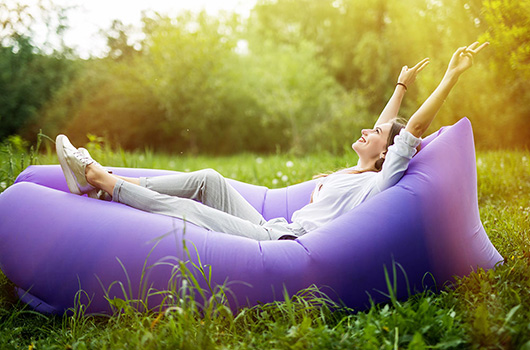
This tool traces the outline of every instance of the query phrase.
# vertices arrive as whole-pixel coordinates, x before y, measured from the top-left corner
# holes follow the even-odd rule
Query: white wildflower
[[[257,158],[256,159],[256,163],[260,164],[263,163],[263,158],[259,157]]]
[[[278,178],[281,178],[283,175],[284,174],[280,171],[278,171],[276,175],[277,175]]]
[[[6,189],[7,185],[7,183],[5,182],[0,182],[0,186],[2,189]]]
[[[167,308],[164,312],[165,316],[167,316],[173,311],[180,315],[181,314],[183,314],[183,309],[177,306]]]
[[[273,185],[277,185],[278,183],[278,179],[273,179],[272,182]]]
[[[288,176],[287,175],[283,175],[281,178],[283,182],[286,182],[288,180]]]
[[[287,161],[286,163],[286,167],[293,167],[294,163],[291,161]]]

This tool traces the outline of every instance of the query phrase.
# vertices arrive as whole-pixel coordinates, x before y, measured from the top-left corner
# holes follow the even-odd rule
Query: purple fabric
[[[312,285],[317,285],[332,298],[354,308],[369,307],[369,295],[376,303],[386,298],[381,292],[387,291],[383,268],[391,269],[394,261],[403,266],[411,290],[420,290],[424,287],[426,274],[430,272],[439,286],[451,280],[454,275],[465,275],[478,267],[491,268],[503,259],[488,239],[479,218],[474,147],[471,123],[464,118],[453,126],[445,128],[424,140],[422,149],[411,162],[409,169],[399,183],[330,223],[294,241],[272,241],[258,242],[246,238],[209,231],[171,217],[147,213],[116,203],[100,201],[68,193],[65,181],[59,166],[31,166],[21,173],[16,183],[0,195],[0,267],[7,277],[19,287],[21,299],[39,311],[60,313],[74,305],[75,296],[80,288],[91,298],[88,312],[110,312],[110,307],[103,289],[112,297],[125,297],[116,281],[120,281],[128,292],[129,278],[131,287],[129,298],[136,298],[142,292],[142,285],[160,290],[167,289],[175,262],[189,260],[181,244],[185,238],[190,254],[190,260],[198,264],[197,254],[203,265],[211,266],[213,286],[228,283],[230,302],[232,309],[283,299],[284,287],[290,295]],[[314,181],[274,190],[230,180],[236,189],[269,219],[280,215],[289,219],[293,212],[307,203],[314,186]],[[115,174],[127,176],[151,176],[171,173],[160,170],[112,168]],[[406,278],[400,272],[398,276],[397,297],[407,297]],[[150,305],[159,305],[160,299],[150,298]],[[207,288],[206,283],[195,270],[202,287]]]

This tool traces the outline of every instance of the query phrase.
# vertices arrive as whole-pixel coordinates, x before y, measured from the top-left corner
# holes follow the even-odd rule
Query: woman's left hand
[[[489,42],[486,42],[479,46],[479,42],[475,42],[467,47],[458,48],[451,58],[447,71],[447,73],[459,76],[473,65],[473,60],[474,56],[478,54],[482,50],[489,45]]]
[[[413,67],[412,68],[408,68],[408,66],[403,66],[403,67],[400,74],[398,78],[398,84],[403,84],[407,87],[408,87],[413,84],[415,80],[417,75],[429,64],[429,58],[425,58],[419,62]]]

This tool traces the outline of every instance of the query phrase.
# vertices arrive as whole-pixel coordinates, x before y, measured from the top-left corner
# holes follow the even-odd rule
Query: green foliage
[[[67,131],[76,143],[85,142],[86,132],[103,136],[129,150],[139,146],[180,153],[233,153],[239,151],[273,152],[282,149],[300,153],[308,150],[325,149],[342,150],[344,140],[351,142],[352,127],[358,129],[370,119],[357,107],[352,106],[353,101],[316,60],[313,46],[309,41],[296,49],[290,46],[263,45],[249,53],[239,53],[236,49],[240,21],[238,17],[215,18],[202,13],[198,14],[186,13],[175,19],[162,16],[144,18],[146,36],[141,53],[129,53],[127,59],[88,61],[83,71],[74,82],[60,91],[44,112],[44,131],[49,134]],[[353,113],[359,116],[355,119],[347,117]]]
[[[498,58],[494,62],[496,63],[495,68],[501,71],[505,78],[518,81],[530,79],[530,44],[528,40],[530,36],[530,1],[485,0],[483,6],[485,20],[488,25],[488,29],[482,38],[490,42],[498,48],[491,54]]]
[[[124,25],[120,20],[114,20],[110,28],[106,33],[107,39],[107,45],[109,49],[108,56],[114,60],[119,61],[132,59],[137,53],[137,50],[128,35],[128,32],[132,30],[132,26],[128,25]]]
[[[17,135],[8,137],[4,142],[0,143],[0,192],[13,184],[18,174],[28,166],[37,164],[39,161],[39,154],[42,138],[47,136],[40,133],[38,133],[36,145],[29,146],[29,142],[28,142]]]
[[[66,58],[70,53],[70,49],[63,47],[55,47],[47,41],[43,47],[36,47],[32,39],[35,34],[35,28],[38,27],[41,35],[45,34],[47,38],[56,37],[60,38],[65,28],[65,9],[56,5],[50,0],[37,0],[32,7],[18,2],[0,2],[0,142],[10,135],[27,132],[23,135],[28,138],[33,136],[40,130],[36,124],[41,125],[41,119],[40,110],[54,95],[57,90],[71,79],[76,70],[76,63]]]
[[[484,20],[487,25],[487,29],[481,37],[482,40],[488,40],[495,49],[490,51],[489,67],[494,74],[494,80],[487,84],[491,86],[495,86],[503,91],[503,96],[492,96],[496,100],[503,99],[492,104],[490,112],[496,120],[502,120],[503,124],[512,125],[506,131],[509,145],[529,144],[520,140],[528,140],[530,136],[530,130],[528,126],[530,119],[530,104],[526,102],[530,99],[530,1],[485,0],[483,5]],[[492,137],[489,142],[494,142]]]
[[[246,93],[255,106],[253,110],[248,109],[246,118],[254,118],[259,126],[254,137],[259,140],[261,135],[266,134],[266,140],[274,140],[277,147],[299,155],[308,150],[325,150],[341,151],[344,144],[352,141],[352,131],[372,121],[359,111],[357,119],[348,116],[360,110],[352,105],[353,98],[347,94],[314,58],[315,48],[311,41],[299,42],[296,48],[286,45],[274,45],[268,40],[258,47],[252,49],[252,53],[239,58],[239,70],[243,72],[239,88]],[[260,149],[267,150],[266,145],[262,145]]]
[[[409,0],[405,1],[371,1],[367,2],[351,0],[335,1],[285,0],[271,1],[263,0],[256,5],[251,16],[251,29],[257,36],[281,45],[289,44],[296,48],[307,40],[315,46],[315,56],[337,81],[361,101],[354,101],[371,121],[378,114],[394,87],[393,84],[402,65],[412,65],[424,57],[431,57],[431,64],[420,75],[414,87],[408,90],[400,115],[409,118],[440,81],[450,57],[456,47],[465,45],[477,39],[490,40],[492,45],[459,82],[432,125],[432,131],[466,116],[474,122],[477,147],[485,148],[521,147],[528,144],[529,89],[523,66],[528,57],[528,1],[448,1]],[[498,138],[499,127],[503,133],[502,144]],[[361,125],[370,125],[365,118],[360,118]],[[351,113],[349,118],[357,119],[357,113]],[[254,45],[260,46],[263,39]]]
[[[38,112],[45,102],[49,100],[57,89],[68,80],[72,73],[73,65],[66,59],[35,53],[36,49],[27,37],[19,36],[16,40],[16,46],[0,47],[0,140],[21,131],[23,127],[30,128],[37,120]],[[32,135],[37,130],[32,129]]]
[[[373,1],[367,2],[351,0],[338,1],[280,0],[278,1],[260,1],[253,11],[252,22],[259,35],[279,43],[287,42],[295,47],[304,40],[314,43],[318,57],[342,86],[362,97],[369,112],[375,116],[379,113],[393,90],[395,81],[402,66],[406,64],[411,66],[424,57],[430,57],[433,61],[430,67],[420,75],[420,90],[423,82],[433,78],[435,85],[440,80],[450,56],[455,48],[475,39],[480,32],[475,28],[470,6],[464,7],[460,1],[422,1],[414,0],[390,2],[386,1]],[[414,95],[405,100],[403,115],[409,117],[435,86],[428,86],[418,95],[415,88],[408,93]],[[457,40],[454,32],[458,31]]]
[[[59,133],[67,133],[76,144],[83,144],[87,141],[86,134],[104,136],[108,140],[125,148],[142,147],[152,147],[161,141],[160,134],[163,130],[163,115],[159,109],[158,102],[149,87],[145,85],[139,71],[130,69],[133,63],[128,60],[121,60],[117,62],[109,60],[102,62],[85,61],[84,68],[72,83],[60,90],[54,100],[46,106],[43,119],[44,123],[43,132],[49,135],[55,135]]]
[[[479,39],[491,41],[491,45],[459,82],[432,125],[432,131],[466,116],[473,120],[477,147],[482,148],[528,147],[530,138],[528,123],[530,94],[528,84],[528,42],[529,1],[479,0],[457,1],[405,0],[401,1],[313,0],[263,0],[256,3],[248,19],[228,12],[214,16],[203,13],[184,12],[174,17],[146,12],[140,29],[115,21],[106,32],[108,48],[107,58],[85,60],[66,60],[72,53],[66,48],[51,55],[44,54],[30,43],[32,15],[24,5],[8,9],[12,17],[0,18],[7,37],[0,48],[0,139],[17,132],[28,138],[41,128],[47,134],[68,133],[76,143],[86,142],[87,133],[101,136],[127,150],[148,148],[176,154],[226,154],[244,152],[271,153],[290,150],[293,154],[320,151],[342,153],[360,129],[373,124],[391,93],[402,65],[412,65],[428,55],[432,62],[407,93],[400,115],[410,117],[437,85],[455,48]],[[65,25],[65,11],[41,0],[43,17],[59,19],[47,30],[60,36]],[[503,135],[499,142],[499,127]]]
[[[18,1],[4,1],[0,3],[0,47],[13,47],[18,48],[18,41],[20,37],[29,38],[33,37],[37,28],[42,36],[46,38],[45,46],[48,52],[58,50],[48,41],[55,36],[60,37],[66,28],[66,15],[68,8],[55,4],[53,0],[36,0],[29,4],[25,1]],[[69,48],[61,47],[61,51],[69,52]]]

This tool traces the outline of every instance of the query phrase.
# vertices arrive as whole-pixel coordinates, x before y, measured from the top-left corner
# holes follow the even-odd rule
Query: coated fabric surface
[[[80,301],[89,304],[88,312],[112,312],[106,296],[124,298],[123,291],[117,282],[122,282],[130,300],[149,290],[166,290],[172,282],[178,284],[182,281],[171,277],[178,260],[199,263],[198,256],[207,273],[211,270],[211,286],[226,284],[232,293],[228,293],[231,309],[284,299],[284,288],[290,296],[314,284],[333,299],[353,308],[361,309],[369,306],[370,297],[377,302],[385,300],[386,285],[384,270],[392,271],[393,264],[398,263],[397,296],[406,298],[408,289],[421,291],[425,285],[441,285],[452,280],[454,275],[466,275],[478,267],[492,268],[503,259],[488,238],[479,217],[474,145],[471,124],[465,117],[454,125],[444,128],[423,140],[421,151],[413,158],[406,173],[397,184],[326,225],[295,240],[257,242],[247,238],[212,232],[174,218],[140,211],[118,203],[101,201],[69,193],[59,165],[29,167],[19,175],[16,183],[0,194],[0,270],[17,285],[20,298],[38,311],[60,313],[74,306],[77,291],[84,290]],[[308,202],[315,183],[310,181],[280,189],[269,189],[231,180],[235,188],[267,219],[281,216],[290,220],[291,214]],[[153,176],[171,173],[163,170],[111,168],[115,174],[126,176]],[[188,263],[203,288],[208,287],[200,274]],[[149,306],[158,306],[161,301],[160,297],[149,297]],[[182,247],[185,240],[188,252]]]

